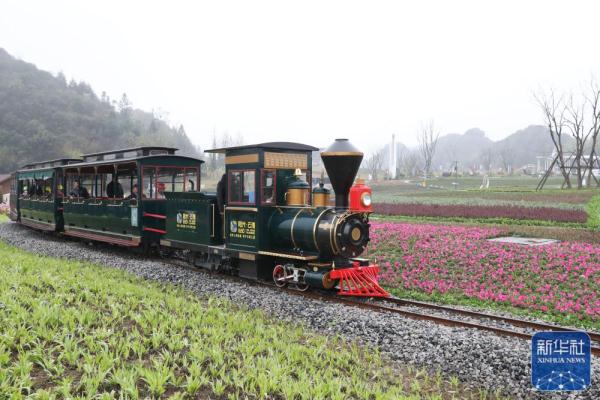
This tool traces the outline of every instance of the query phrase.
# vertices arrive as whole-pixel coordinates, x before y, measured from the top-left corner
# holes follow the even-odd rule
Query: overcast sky
[[[543,122],[531,94],[540,87],[577,88],[593,73],[600,72],[599,27],[600,1],[547,1],[415,1],[409,2],[389,1],[208,1],[47,1],[3,0],[0,4],[0,48],[41,68],[90,83],[98,94],[104,90],[115,99],[125,91],[137,108],[167,110],[171,124],[183,124],[192,140],[204,148],[209,147],[213,130],[243,135],[245,143],[285,140],[325,146],[336,137],[346,137],[370,152],[388,141],[392,133],[408,144],[416,143],[415,133],[422,121],[432,118],[443,133],[462,132],[472,127],[480,127],[493,139],[499,139],[531,124]]]

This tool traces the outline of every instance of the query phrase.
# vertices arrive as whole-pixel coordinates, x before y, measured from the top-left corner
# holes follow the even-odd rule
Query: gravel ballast
[[[446,327],[431,322],[408,319],[396,314],[380,313],[330,302],[321,302],[300,296],[276,291],[268,287],[254,285],[152,259],[147,259],[121,249],[102,245],[92,245],[60,238],[52,234],[43,234],[13,223],[0,224],[0,239],[10,244],[36,254],[90,262],[121,269],[148,279],[180,285],[201,296],[209,295],[227,298],[238,304],[243,304],[251,308],[260,308],[268,314],[282,320],[299,322],[311,329],[329,335],[338,335],[372,346],[377,346],[386,356],[399,363],[412,365],[417,368],[426,368],[432,372],[439,370],[446,376],[456,376],[463,382],[475,388],[484,388],[491,392],[500,389],[508,398],[571,399],[600,399],[600,361],[592,359],[592,387],[582,393],[545,394],[532,391],[530,381],[530,345],[528,341],[497,336],[491,333],[470,329]]]

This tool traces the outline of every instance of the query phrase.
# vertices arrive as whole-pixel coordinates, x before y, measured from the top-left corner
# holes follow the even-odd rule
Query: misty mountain
[[[536,156],[550,156],[554,150],[554,146],[549,134],[547,127],[538,125],[532,125],[516,132],[506,138],[495,143],[492,148],[493,153],[497,155],[496,161],[494,159],[493,165],[501,167],[503,159],[515,168],[523,166],[530,163],[536,163]],[[569,137],[565,137],[566,149],[573,140]]]
[[[56,75],[37,69],[35,65],[16,59],[0,47],[0,172],[9,172],[31,162],[68,157],[78,157],[82,154],[114,149],[148,145],[173,146],[179,148],[181,154],[200,156],[199,152],[190,141],[183,127],[174,128],[155,115],[132,107],[125,93],[119,101],[111,100],[104,92],[99,98],[87,82],[67,82],[63,74]]]
[[[518,131],[499,141],[493,141],[487,137],[483,131],[477,128],[470,129],[463,134],[451,134],[440,137],[433,164],[437,170],[450,170],[455,160],[465,169],[477,170],[481,166],[485,167],[489,162],[495,168],[505,168],[510,165],[513,170],[529,164],[536,164],[536,156],[551,156],[553,149],[553,144],[546,127],[539,125],[531,125]],[[570,140],[566,138],[568,146]]]
[[[468,129],[464,134],[459,134],[453,133],[442,136],[438,139],[438,143],[432,164],[436,170],[440,168],[445,170],[449,170],[456,160],[461,165],[465,167],[478,164],[481,151],[488,148],[494,144],[492,140],[485,136],[485,132],[477,128]]]
[[[451,133],[439,137],[435,155],[432,164],[435,171],[451,171],[456,161],[462,170],[477,170],[481,168],[485,170],[485,166],[491,163],[491,167],[505,169],[509,166],[514,170],[529,164],[535,164],[537,156],[551,157],[554,147],[546,127],[539,125],[531,125],[516,132],[501,140],[494,141],[487,137],[484,131],[478,128],[472,128],[461,134]],[[570,148],[575,141],[567,135],[564,139],[566,149]],[[386,152],[384,166],[388,166],[389,144],[385,146]],[[399,148],[407,149],[404,145],[398,144]],[[412,151],[418,152],[418,148],[413,148]]]

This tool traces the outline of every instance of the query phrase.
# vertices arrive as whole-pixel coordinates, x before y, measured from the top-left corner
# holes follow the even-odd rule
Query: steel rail
[[[412,306],[425,308],[478,318],[485,318],[496,321],[503,322],[516,326],[538,330],[573,331],[584,331],[575,328],[571,328],[552,324],[526,320],[505,316],[476,311],[469,310],[448,306],[435,304],[414,300],[405,299],[394,297],[377,299],[377,301],[388,302],[404,306]],[[586,331],[592,341],[600,342],[600,333]]]

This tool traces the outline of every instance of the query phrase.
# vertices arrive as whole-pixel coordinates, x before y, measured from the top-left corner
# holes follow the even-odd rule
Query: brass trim
[[[334,239],[336,227],[337,227],[337,222],[339,219],[339,217],[334,216],[334,220],[332,221],[330,233],[330,244],[333,254],[336,255],[340,253],[336,250],[337,246],[334,246],[335,239]]]
[[[289,188],[284,197],[285,197],[287,206],[305,206],[308,204],[308,200],[309,188]]]
[[[325,213],[330,210],[327,209],[325,210],[323,210],[317,217],[315,223],[313,227],[313,241],[316,248],[319,253],[320,253],[320,249],[316,238],[316,233],[320,219],[324,213]]]
[[[310,263],[310,261],[307,265],[311,266],[320,267],[329,267],[333,264],[331,263],[322,263],[316,262]]]
[[[258,254],[263,255],[279,257],[283,257],[293,259],[301,260],[305,261],[310,260],[315,260],[319,258],[316,256],[300,256],[289,254],[272,252],[264,251],[259,251]]]
[[[352,240],[357,241],[359,240],[361,236],[361,232],[360,228],[356,227],[354,227],[351,232],[351,236]]]
[[[325,207],[329,206],[330,200],[330,194],[322,193],[313,193],[313,206],[316,207]]]
[[[332,280],[330,277],[330,271],[323,274],[322,281],[322,286],[326,289],[328,290],[333,288],[335,286],[336,282],[336,280]]]
[[[300,209],[296,214],[294,217],[292,221],[290,230],[292,242],[295,250],[297,247],[297,245],[294,236],[294,225],[298,216],[303,210],[304,209]]]
[[[228,207],[229,206],[225,207],[225,211],[243,211],[254,212],[258,212],[258,208],[254,207],[234,207],[236,206]]]
[[[240,252],[239,254],[239,258],[245,260],[255,261],[256,260],[256,256],[255,254]]]
[[[271,168],[294,169],[296,168],[305,169],[309,168],[308,167],[308,159],[307,154],[297,153],[288,153],[268,152],[264,152],[264,168]]]
[[[254,154],[249,154],[233,156],[226,156],[225,159],[225,165],[234,164],[257,163],[258,163],[259,159],[259,157],[258,153],[252,153]]]
[[[321,156],[364,156],[364,153],[360,152],[342,152],[344,151],[337,152],[333,151],[335,152],[323,152],[322,151]]]

